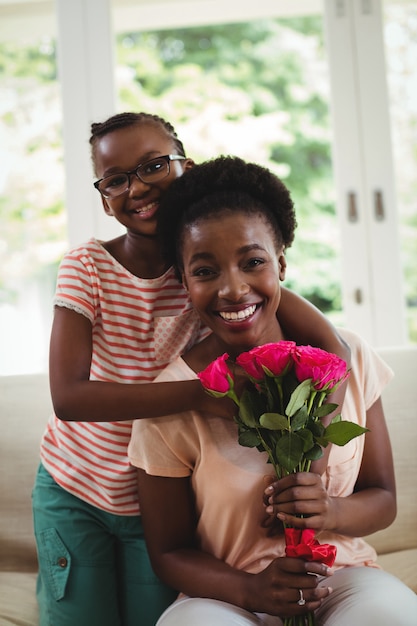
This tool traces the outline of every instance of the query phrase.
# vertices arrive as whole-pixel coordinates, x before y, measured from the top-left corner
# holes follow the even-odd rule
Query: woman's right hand
[[[258,574],[252,575],[252,579],[248,581],[250,587],[247,591],[247,597],[243,603],[250,611],[264,613],[281,617],[288,617],[301,615],[307,612],[316,610],[331,592],[331,586],[318,586],[319,576],[330,577],[333,571],[325,565],[317,562],[309,562],[295,558],[281,557],[273,560],[267,568]],[[303,598],[306,604],[299,605],[298,601]]]
[[[266,513],[274,519],[278,518],[281,522],[296,528],[311,528],[317,531],[333,529],[335,522],[334,501],[328,494],[319,475],[312,472],[296,472],[270,483],[264,493],[264,502]]]

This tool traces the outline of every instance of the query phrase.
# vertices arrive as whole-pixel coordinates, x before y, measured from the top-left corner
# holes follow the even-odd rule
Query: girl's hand
[[[216,398],[211,396],[203,390],[201,393],[201,400],[197,409],[202,413],[216,414],[216,416],[231,420],[233,420],[237,412],[237,408],[233,401],[227,397],[221,398]]]
[[[304,614],[308,611],[315,611],[321,604],[323,599],[331,593],[331,588],[326,586],[318,587],[318,576],[329,576],[333,573],[328,567],[320,563],[308,562],[301,559],[284,557],[273,560],[269,566],[261,572],[252,576],[250,582],[250,588],[247,595],[250,597],[248,609],[254,612],[260,612],[285,617]],[[306,603],[300,606],[298,602],[303,597]]]
[[[290,526],[301,529],[311,528],[317,531],[333,529],[335,513],[333,500],[328,495],[318,474],[310,472],[299,472],[287,476],[270,484],[264,491],[264,502],[267,514]]]

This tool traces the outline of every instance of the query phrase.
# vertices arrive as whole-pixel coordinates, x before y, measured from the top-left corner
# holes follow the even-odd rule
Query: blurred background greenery
[[[293,247],[288,253],[289,269],[286,285],[302,294],[337,322],[343,322],[339,258],[339,240],[331,152],[331,129],[329,115],[329,82],[321,17],[258,20],[254,22],[117,35],[115,50],[118,110],[142,110],[160,114],[174,124],[189,154],[196,162],[222,154],[235,154],[269,167],[285,180],[294,197],[299,225]],[[0,70],[2,85],[0,108],[0,304],[11,312],[14,304],[37,285],[33,297],[42,302],[41,311],[48,306],[53,292],[58,263],[68,246],[66,230],[60,90],[57,74],[56,41],[47,39],[24,46],[9,42],[0,43]],[[417,93],[411,94],[410,105],[405,106],[404,91],[408,72],[415,71],[403,55],[404,47],[412,48],[417,62],[417,7],[395,17],[396,30],[389,38],[391,49],[388,55],[392,112],[396,115],[395,161],[401,222],[400,227],[410,339],[417,342],[417,204],[417,144],[403,139],[417,132]]]

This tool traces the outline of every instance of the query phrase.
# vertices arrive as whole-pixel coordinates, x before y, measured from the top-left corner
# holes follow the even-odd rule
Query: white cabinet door
[[[341,227],[344,306],[348,325],[359,332],[374,345],[397,345],[406,342],[405,308],[400,261],[398,227],[392,153],[380,0],[325,0],[327,43],[331,76],[332,110],[334,129],[334,167],[336,174],[338,212]]]

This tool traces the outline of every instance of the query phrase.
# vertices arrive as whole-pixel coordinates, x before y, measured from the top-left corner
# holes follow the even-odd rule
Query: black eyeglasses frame
[[[121,195],[129,190],[131,183],[131,176],[135,175],[138,179],[146,184],[152,184],[142,178],[138,170],[142,169],[154,161],[161,160],[165,160],[168,166],[168,170],[166,174],[155,182],[158,182],[170,175],[170,162],[173,161],[185,160],[187,158],[183,155],[171,154],[159,156],[139,164],[132,170],[129,171],[119,172],[106,176],[94,182],[93,185],[104,198],[111,199]],[[106,195],[99,187],[103,180],[119,175],[126,175],[128,178],[128,187],[114,196]]]

